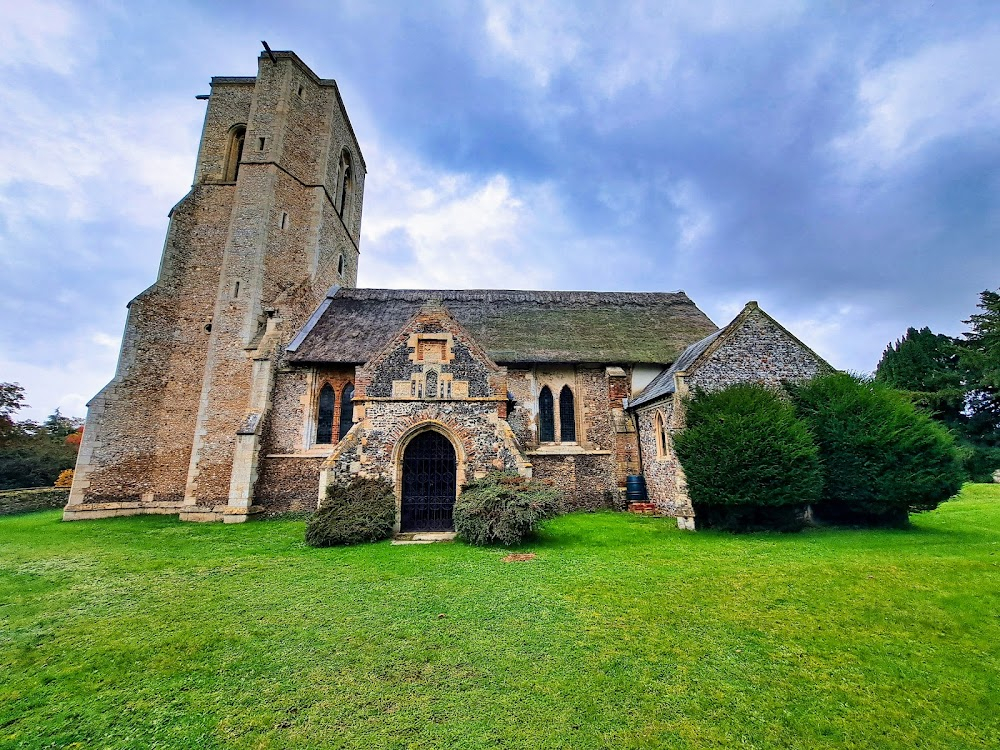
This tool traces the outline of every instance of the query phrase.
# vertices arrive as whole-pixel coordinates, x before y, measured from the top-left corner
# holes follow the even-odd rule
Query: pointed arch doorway
[[[416,435],[405,447],[402,462],[402,484],[400,518],[400,530],[404,532],[425,531],[449,531],[453,529],[452,515],[456,496],[457,463],[455,449],[445,436],[435,430],[427,430]]]

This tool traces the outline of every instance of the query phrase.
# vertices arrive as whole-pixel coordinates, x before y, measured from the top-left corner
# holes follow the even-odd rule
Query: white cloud
[[[0,69],[39,68],[64,75],[69,73],[77,67],[84,51],[90,46],[87,35],[82,33],[82,18],[71,5],[50,0],[34,0],[30,2],[20,2],[16,0],[3,0],[0,4],[0,49],[4,50],[0,62]]]
[[[769,31],[798,19],[805,9],[800,0],[775,0],[771,2],[733,3],[722,0],[688,0],[635,2],[624,5],[612,1],[588,9],[574,2],[538,3],[531,0],[484,0],[484,28],[490,51],[504,67],[512,64],[528,72],[535,87],[544,90],[562,71],[587,82],[586,92],[591,104],[612,99],[624,90],[637,85],[659,92],[682,64],[686,45],[701,36]]]
[[[380,176],[367,187],[362,249],[362,285],[437,288],[492,287],[537,287],[548,281],[547,274],[533,269],[528,257],[532,251],[531,238],[543,216],[550,220],[555,209],[543,186],[521,186],[517,193],[506,176],[499,174],[480,179],[431,169],[403,155],[390,156],[376,146],[368,145],[370,170]]]
[[[996,130],[1000,125],[1000,84],[994,71],[1000,70],[1000,30],[995,27],[981,32],[978,36],[926,47],[909,57],[889,62],[863,76],[857,91],[858,103],[865,115],[865,121],[857,130],[835,141],[833,147],[849,158],[851,168],[860,171],[890,168],[936,140],[977,130]]]

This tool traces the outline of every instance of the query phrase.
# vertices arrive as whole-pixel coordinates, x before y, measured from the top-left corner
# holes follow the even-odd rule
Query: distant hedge
[[[64,507],[68,501],[69,489],[45,487],[46,488],[37,488],[6,490],[0,491],[0,515],[7,515],[30,512],[47,509]]]
[[[817,447],[804,423],[797,417],[793,406],[776,391],[757,384],[740,384],[715,392],[697,392],[687,403],[686,428],[675,437],[676,451],[686,476],[688,490],[699,526],[744,531],[763,529],[792,530],[802,528],[806,507],[820,498],[822,478]]]
[[[821,497],[813,509],[818,518],[836,523],[899,526],[907,524],[908,513],[930,510],[960,491],[964,475],[955,446],[949,433],[925,414],[918,412],[904,395],[885,385],[842,373],[835,373],[800,384],[789,384],[788,389],[800,415],[809,426],[816,439],[823,468],[824,483]]]

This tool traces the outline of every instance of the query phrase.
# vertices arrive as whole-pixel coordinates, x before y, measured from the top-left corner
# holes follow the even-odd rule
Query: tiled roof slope
[[[650,382],[637,397],[629,402],[629,409],[675,392],[674,374],[679,371],[684,372],[726,329],[720,329],[689,346],[684,351],[671,366],[663,371]]]
[[[669,363],[693,341],[716,329],[711,320],[682,292],[659,293],[490,290],[438,290],[338,289],[293,341],[288,351],[292,362],[333,363],[365,363],[429,300],[439,300],[465,329],[478,340],[494,361],[505,363],[534,362]]]

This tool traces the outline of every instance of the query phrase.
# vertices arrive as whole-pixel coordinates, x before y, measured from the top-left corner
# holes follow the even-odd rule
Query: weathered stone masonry
[[[445,436],[455,450],[457,492],[464,483],[495,469],[547,481],[562,490],[571,509],[621,508],[626,477],[642,470],[660,511],[689,518],[692,511],[670,437],[683,426],[683,397],[692,388],[712,389],[748,380],[772,383],[811,376],[825,364],[753,303],[722,331],[683,293],[356,289],[366,165],[334,80],[320,79],[291,52],[260,55],[256,77],[213,77],[191,191],[172,209],[157,281],[131,302],[115,378],[91,401],[66,520],[143,513],[178,514],[183,520],[240,522],[255,515],[316,508],[328,485],[366,476],[386,478],[401,494],[403,457],[409,442],[429,429]],[[318,440],[319,400],[325,384],[335,395],[332,436]],[[664,445],[657,445],[658,424],[663,424]]]

